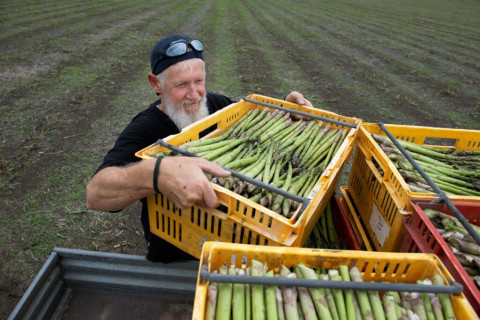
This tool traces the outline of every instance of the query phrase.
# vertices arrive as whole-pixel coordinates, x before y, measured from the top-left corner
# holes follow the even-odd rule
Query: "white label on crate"
[[[387,223],[374,203],[371,216],[369,220],[369,223],[372,229],[378,240],[381,247],[382,247],[390,232],[390,229]]]
[[[323,185],[323,182],[318,184],[313,187],[310,193],[307,197],[308,199],[313,200],[313,199],[317,193]]]

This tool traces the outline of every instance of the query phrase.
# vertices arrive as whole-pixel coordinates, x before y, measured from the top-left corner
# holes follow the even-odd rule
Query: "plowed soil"
[[[302,91],[316,107],[365,121],[480,130],[480,20],[480,3],[474,0],[460,1],[313,1],[225,1],[221,0],[193,1],[39,1],[3,1],[0,5],[0,83],[0,305],[0,317],[9,315],[54,247],[66,247],[144,255],[146,251],[140,224],[138,204],[114,214],[88,211],[85,206],[85,186],[119,133],[132,117],[156,98],[147,81],[150,49],[161,37],[174,33],[187,34],[204,42],[208,91],[226,94],[234,99],[254,93],[280,98],[291,90]]]

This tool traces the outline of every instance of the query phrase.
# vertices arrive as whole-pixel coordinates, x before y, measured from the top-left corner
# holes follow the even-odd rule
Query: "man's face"
[[[198,59],[189,59],[171,67],[168,71],[162,89],[162,108],[169,116],[179,129],[181,129],[207,116],[208,110],[206,103],[205,74],[203,62]]]
[[[170,67],[167,73],[164,84],[162,96],[167,96],[170,103],[176,107],[182,108],[185,114],[191,115],[195,114],[199,111],[201,101],[204,96],[206,91],[205,86],[205,71],[203,62],[199,59],[188,59]]]

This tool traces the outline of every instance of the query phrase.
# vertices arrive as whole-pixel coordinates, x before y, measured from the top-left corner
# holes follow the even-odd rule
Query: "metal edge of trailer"
[[[198,261],[190,261],[174,262],[166,264],[150,262],[143,256],[62,248],[55,248],[52,252],[8,318],[9,320],[30,318],[56,319],[72,291],[79,288],[101,291],[140,295],[148,295],[152,296],[168,292],[169,296],[187,297],[193,302],[198,272]]]

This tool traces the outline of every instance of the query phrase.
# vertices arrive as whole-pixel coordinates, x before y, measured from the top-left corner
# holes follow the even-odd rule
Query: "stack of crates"
[[[409,199],[434,199],[438,197],[433,193],[424,193],[412,192],[393,163],[370,134],[386,135],[380,126],[372,123],[362,123],[357,137],[355,153],[348,183],[348,190],[370,236],[375,250],[382,251],[398,252],[406,234],[406,230],[403,224],[403,218],[414,210]],[[446,141],[450,146],[455,146],[457,151],[466,150],[480,150],[480,131],[397,125],[384,125],[387,129],[396,139],[408,141],[421,145],[425,144],[441,146]],[[451,196],[452,201],[468,201],[478,199],[478,197],[468,196]]]
[[[413,192],[409,187],[393,163],[370,134],[386,135],[379,125],[371,123],[362,123],[356,140],[356,149],[348,182],[348,187],[341,188],[348,215],[353,225],[360,243],[367,243],[364,247],[368,250],[390,252],[412,252],[436,254],[455,279],[464,286],[464,293],[476,311],[480,313],[480,291],[467,274],[445,242],[422,211],[426,206],[437,206],[430,203],[438,198],[437,194]],[[454,147],[458,151],[480,151],[480,131],[396,125],[385,125],[388,131],[397,139],[411,142],[422,145],[429,145],[441,147]],[[449,197],[463,215],[473,223],[480,226],[480,197],[473,196],[449,195]],[[451,214],[446,205],[441,205],[442,211]]]
[[[410,217],[415,208],[410,199],[428,200],[437,198],[433,193],[416,193],[411,191],[394,165],[370,134],[386,135],[377,124],[363,123],[360,119],[341,116],[337,114],[259,95],[251,95],[246,99],[231,105],[186,128],[180,133],[163,139],[169,145],[178,146],[190,141],[215,137],[224,132],[249,111],[254,108],[262,109],[274,105],[333,120],[332,127],[347,123],[353,125],[338,151],[315,186],[316,193],[302,215],[288,218],[218,185],[212,184],[221,205],[216,209],[194,206],[182,211],[160,193],[147,198],[151,232],[200,259],[200,268],[207,266],[211,272],[222,263],[236,257],[235,266],[244,268],[250,264],[252,259],[259,259],[278,269],[280,263],[290,267],[297,262],[303,262],[311,267],[338,268],[339,263],[358,266],[367,281],[385,281],[414,283],[422,277],[440,274],[447,280],[456,280],[465,286],[465,282],[439,252],[427,247],[405,227],[404,218]],[[384,125],[395,138],[421,144],[437,145],[431,141],[447,140],[459,150],[480,150],[480,131],[394,125]],[[302,248],[330,200],[336,229],[343,241],[348,243],[348,250],[331,250]],[[474,311],[480,311],[477,305],[478,296],[467,283],[465,294],[451,295],[456,314],[459,318],[478,319]],[[203,319],[204,315],[208,282],[201,279],[199,272],[194,311],[194,319]],[[136,155],[143,159],[150,159],[167,148],[155,144],[139,151]],[[338,186],[343,167],[356,148],[347,186]],[[467,197],[456,196],[451,199],[457,201],[480,200]],[[341,195],[334,195],[338,187]]]

